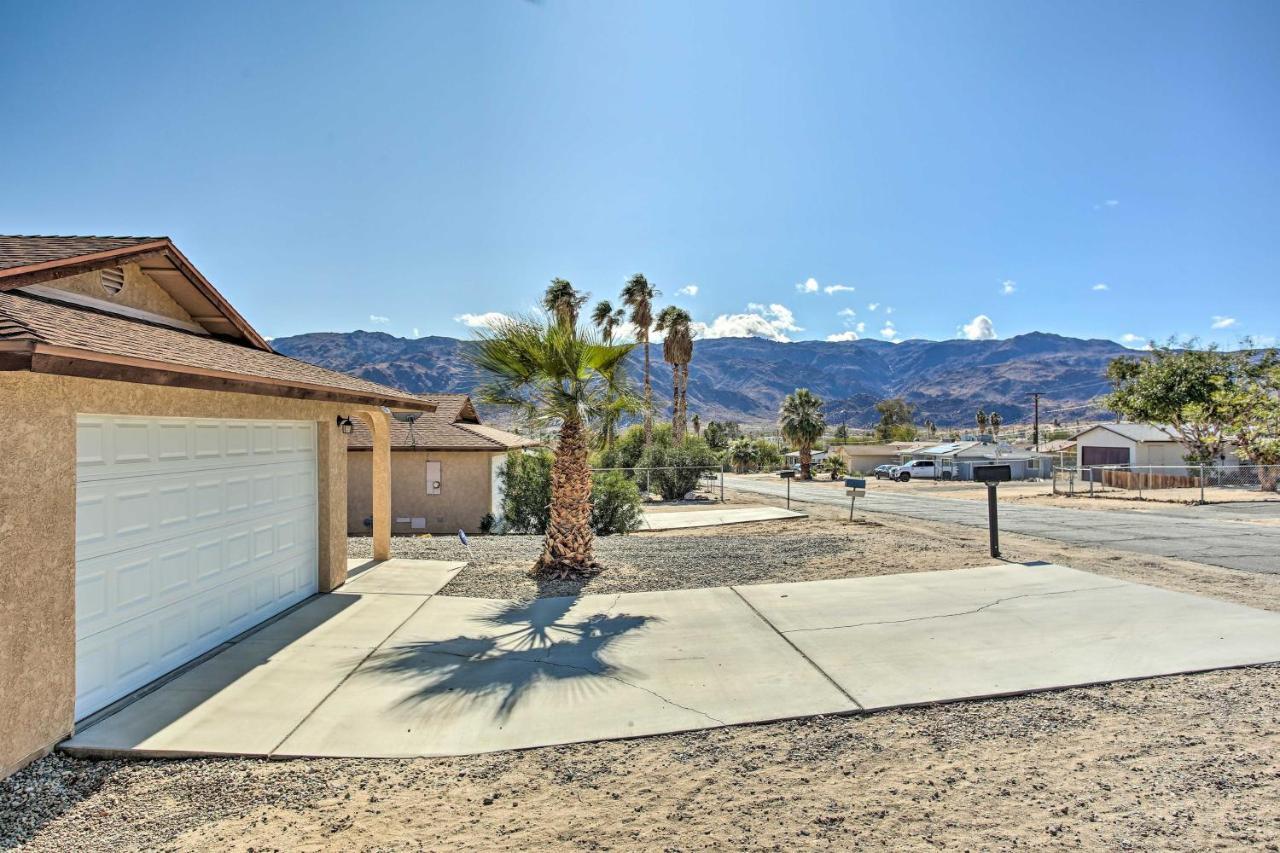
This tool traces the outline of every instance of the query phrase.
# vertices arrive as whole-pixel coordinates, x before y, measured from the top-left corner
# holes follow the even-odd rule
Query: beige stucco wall
[[[319,585],[324,592],[344,582],[346,574],[346,444],[334,420],[352,407],[339,404],[17,372],[0,372],[0,486],[0,664],[0,778],[71,732],[74,723],[75,619],[75,442],[77,413],[91,414],[311,420],[317,422]]]
[[[139,268],[137,263],[128,263],[121,267],[124,273],[125,285],[118,294],[112,295],[102,287],[100,272],[95,271],[44,282],[43,286],[57,289],[131,308],[145,311],[189,323],[194,322],[191,316],[158,284]]]
[[[506,454],[481,451],[447,452],[396,450],[391,453],[392,500],[391,505],[392,531],[397,534],[420,533],[407,523],[397,523],[396,518],[423,517],[427,519],[426,533],[449,534],[461,529],[477,533],[481,519],[491,508],[491,460]],[[347,508],[349,532],[354,535],[370,535],[363,521],[371,516],[371,452],[362,450],[349,451]],[[441,490],[439,495],[428,495],[426,487],[427,460],[441,462]]]

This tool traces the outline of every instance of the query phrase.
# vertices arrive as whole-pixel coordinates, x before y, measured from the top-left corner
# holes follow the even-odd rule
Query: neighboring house
[[[793,468],[801,464],[800,454],[799,451],[792,451],[784,454],[786,465]],[[817,465],[827,459],[828,451],[812,450],[810,461],[812,465]]]
[[[1189,473],[1185,460],[1186,449],[1179,441],[1176,432],[1170,426],[1134,423],[1112,423],[1095,425],[1075,435],[1077,467],[1086,468],[1097,466],[1159,466],[1168,469],[1163,472],[1172,475],[1185,475]],[[1228,450],[1221,454],[1217,463],[1219,467],[1234,467],[1240,462],[1232,451]]]
[[[1051,459],[1029,450],[1018,449],[1006,444],[999,444],[987,436],[982,440],[949,442],[912,451],[905,455],[910,459],[930,459],[935,461],[943,475],[958,480],[973,480],[973,469],[978,466],[999,464],[1011,466],[1011,477],[1016,480],[1047,476],[1051,473]]]
[[[850,444],[833,446],[831,451],[838,454],[844,459],[847,469],[851,472],[871,473],[878,465],[899,464],[903,461],[903,455],[922,448],[931,446],[936,442],[889,442],[878,444]]]
[[[38,756],[72,731],[76,722],[311,595],[335,588],[346,580],[346,425],[353,417],[372,423],[384,463],[390,459],[388,408],[431,411],[434,404],[393,389],[280,356],[165,237],[0,237],[0,389],[5,445],[0,457],[0,754],[0,777]],[[381,463],[375,491],[380,495],[374,554],[389,555],[389,478]]]
[[[500,516],[502,499],[499,476],[509,451],[537,446],[540,442],[482,424],[467,395],[424,395],[438,407],[434,413],[423,415],[414,422],[393,420],[391,431],[392,520],[394,533],[455,533],[460,529],[476,533],[485,514]],[[372,510],[369,486],[372,442],[369,430],[359,425],[349,438],[348,529],[351,534],[369,535]]]

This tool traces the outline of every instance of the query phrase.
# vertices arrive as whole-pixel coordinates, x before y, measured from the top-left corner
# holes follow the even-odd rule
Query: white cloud
[[[1120,336],[1121,343],[1130,344],[1148,341],[1145,336],[1138,335],[1131,333],[1126,333]]]
[[[897,337],[898,333],[892,321],[886,320],[883,328],[879,332],[881,337],[892,341]]]
[[[1237,320],[1234,318],[1226,316],[1214,315],[1212,318],[1212,329],[1225,329],[1233,327],[1237,324]]]
[[[856,287],[839,284],[825,286],[823,290],[826,294],[831,295],[836,293],[849,292],[854,292]]]
[[[1100,203],[1094,205],[1094,210],[1100,210],[1106,208],[1113,208],[1119,206],[1119,200],[1113,199],[1108,199]]]
[[[1109,286],[1104,283],[1098,283],[1094,285],[1090,288],[1094,291],[1109,291]]]
[[[816,293],[820,289],[817,280],[811,277],[802,283],[797,283],[795,286],[797,292],[804,293]]]
[[[370,322],[377,324],[385,324],[390,323],[390,318],[385,316],[371,314],[369,317]]]
[[[854,341],[859,339],[858,333],[852,330],[847,330],[840,333],[828,335],[825,341],[832,342],[841,342]]]
[[[507,315],[497,312],[487,312],[482,314],[476,314],[466,313],[453,317],[454,321],[471,328],[492,328],[495,324],[512,319]]]
[[[856,316],[856,311],[851,308],[844,308],[837,312],[837,316],[845,318],[852,318]]]
[[[868,303],[867,308],[868,310],[873,312],[877,310],[881,303],[875,302],[871,302],[873,303]]]
[[[412,338],[416,338],[420,337],[420,330],[415,326],[412,330]]]
[[[1002,282],[1001,289],[1001,293],[1004,295],[1008,295],[1013,294],[1016,290],[1016,283],[1012,280],[1006,280]]]
[[[786,333],[804,331],[796,325],[793,312],[784,305],[774,303],[767,306],[757,303],[748,303],[747,313],[718,315],[710,324],[699,322],[692,323],[694,335],[701,338],[759,337],[784,342],[791,340]]]
[[[866,326],[865,322],[858,322],[854,327],[855,331],[861,334],[865,334]]]
[[[884,313],[887,315],[895,313],[894,312],[894,308],[891,306],[889,306],[885,308]]]
[[[992,340],[998,338],[991,318],[984,314],[979,314],[971,321],[960,328],[967,340]]]
[[[697,295],[699,291],[699,286],[695,284],[691,284],[681,288],[677,291],[677,295],[689,296],[692,297]]]

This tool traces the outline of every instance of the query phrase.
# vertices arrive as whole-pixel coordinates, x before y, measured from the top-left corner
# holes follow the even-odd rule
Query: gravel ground
[[[1002,849],[1181,850],[1280,848],[1280,667],[1261,667],[876,714],[728,728],[688,734],[457,758],[402,761],[270,761],[93,762],[53,756],[0,784],[0,848],[23,843],[31,850],[524,850],[537,848],[587,850]]]
[[[0,784],[0,849],[63,850],[467,850],[930,849],[1280,850],[1280,667],[1269,666],[1130,682],[1005,699],[636,739],[448,759],[267,761],[235,759],[146,762],[92,761],[51,755]],[[601,539],[598,551],[608,571],[586,583],[539,587],[525,573],[539,549],[536,537],[476,537],[477,562],[460,572],[444,594],[509,597],[676,588],[946,569],[990,564],[980,532],[892,517],[850,525],[840,511],[813,506],[810,519]],[[1095,572],[1280,610],[1280,578],[1008,535],[1001,542],[1010,559],[1052,561]],[[395,539],[399,556],[466,559],[454,539]],[[351,556],[368,556],[369,541],[352,539]]]

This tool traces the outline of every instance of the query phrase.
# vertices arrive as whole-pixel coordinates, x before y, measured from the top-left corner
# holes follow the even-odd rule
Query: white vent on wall
[[[123,289],[125,281],[123,270],[119,268],[103,269],[100,273],[101,285],[108,294],[113,295],[117,294]]]

